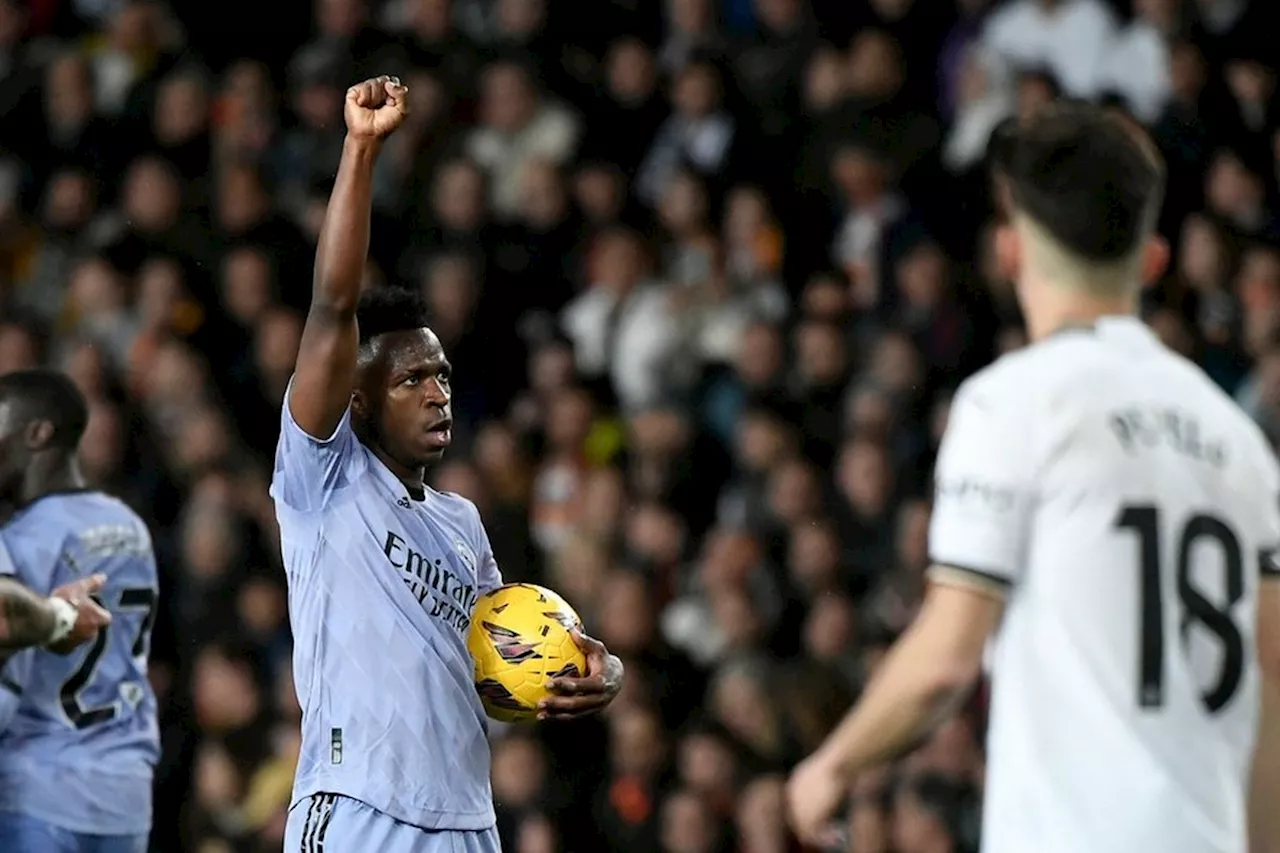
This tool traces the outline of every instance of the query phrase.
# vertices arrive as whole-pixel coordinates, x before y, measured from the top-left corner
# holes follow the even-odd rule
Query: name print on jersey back
[[[1131,454],[1146,450],[1163,447],[1192,460],[1202,461],[1217,468],[1225,467],[1227,459],[1227,444],[1219,437],[1209,435],[1196,415],[1174,407],[1153,405],[1132,405],[1109,412],[1109,426],[1125,450]]]

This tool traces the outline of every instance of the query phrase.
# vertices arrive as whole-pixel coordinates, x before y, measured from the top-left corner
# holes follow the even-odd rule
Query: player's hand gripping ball
[[[479,599],[472,616],[468,644],[475,666],[475,684],[487,714],[495,720],[514,723],[531,722],[537,718],[541,701],[553,695],[547,684],[550,679],[565,677],[579,678],[587,673],[587,661],[570,632],[581,629],[581,620],[569,604],[555,592],[533,584],[510,584],[491,591]]]

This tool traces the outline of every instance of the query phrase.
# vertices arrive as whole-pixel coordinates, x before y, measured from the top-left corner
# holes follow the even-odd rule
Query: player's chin
[[[425,443],[417,448],[417,455],[421,464],[429,464],[437,462],[443,458],[451,443],[447,440],[443,442],[431,442]]]

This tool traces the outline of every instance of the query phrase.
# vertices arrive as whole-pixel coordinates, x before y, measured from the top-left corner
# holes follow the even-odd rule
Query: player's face
[[[371,382],[381,390],[376,413],[379,439],[385,451],[396,460],[409,467],[419,467],[440,459],[451,442],[451,367],[435,334],[427,328],[387,334],[382,344],[382,353]]]

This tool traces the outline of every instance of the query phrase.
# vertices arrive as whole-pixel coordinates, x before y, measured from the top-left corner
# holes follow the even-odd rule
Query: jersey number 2
[[[60,703],[67,717],[78,730],[114,719],[118,712],[118,705],[114,702],[91,708],[84,708],[80,701],[79,695],[92,679],[107,645],[111,626],[107,626],[100,631],[80,665],[63,684],[60,693]],[[130,653],[135,657],[146,654],[147,639],[154,620],[157,595],[154,589],[143,587],[122,589],[115,611],[143,611],[143,616]]]
[[[1199,625],[1215,636],[1222,648],[1222,659],[1215,683],[1201,694],[1202,702],[1210,713],[1216,713],[1229,703],[1240,685],[1244,669],[1245,651],[1242,635],[1229,612],[1244,595],[1244,567],[1240,542],[1230,527],[1218,518],[1198,513],[1189,519],[1179,535],[1176,556],[1176,584],[1178,599],[1181,604],[1180,631],[1184,642],[1192,625]],[[1129,506],[1122,509],[1116,521],[1117,528],[1133,530],[1138,535],[1141,578],[1140,597],[1141,623],[1138,704],[1144,708],[1158,708],[1164,704],[1164,610],[1161,590],[1160,517],[1155,506]],[[1220,606],[1210,601],[1192,582],[1192,548],[1202,542],[1215,544],[1221,550],[1226,601]]]

